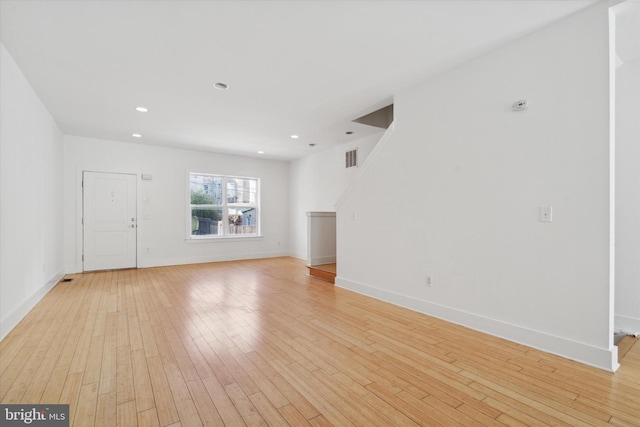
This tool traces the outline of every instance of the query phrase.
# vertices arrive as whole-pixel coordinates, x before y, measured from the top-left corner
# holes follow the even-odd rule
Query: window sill
[[[248,236],[213,236],[193,237],[185,239],[186,243],[205,243],[218,242],[241,241],[254,241],[263,240],[265,236],[259,235],[252,235]]]

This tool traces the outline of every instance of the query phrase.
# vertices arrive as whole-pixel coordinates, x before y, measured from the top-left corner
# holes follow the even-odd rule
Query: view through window
[[[259,179],[247,177],[236,177],[196,173],[189,173],[189,194],[190,238],[257,236],[259,232]]]

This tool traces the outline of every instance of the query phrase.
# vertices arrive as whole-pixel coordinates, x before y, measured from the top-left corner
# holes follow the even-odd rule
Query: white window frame
[[[261,232],[260,188],[261,184],[260,178],[254,177],[225,175],[209,173],[189,172],[187,175],[187,207],[186,224],[187,240],[204,240],[237,239],[250,239],[258,237],[262,237]],[[191,177],[195,175],[222,178],[222,205],[191,205]],[[222,209],[222,233],[213,235],[192,235],[192,209],[199,208]],[[228,202],[227,191],[227,183],[229,179],[241,179],[254,180],[256,183],[256,199],[255,203],[232,203]],[[230,234],[229,215],[229,209],[233,209],[234,207],[243,208],[249,207],[255,209],[255,233],[239,234]]]

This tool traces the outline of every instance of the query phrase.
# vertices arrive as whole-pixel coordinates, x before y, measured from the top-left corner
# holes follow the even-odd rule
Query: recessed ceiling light
[[[345,134],[350,135],[354,133],[353,131],[349,131],[345,132]]]
[[[143,137],[142,136],[142,134],[138,133],[134,133],[133,132],[132,137],[139,138]]]
[[[148,112],[148,109],[144,107],[140,106],[138,107],[136,107],[136,111],[141,112]]]
[[[316,144],[314,143],[310,143],[309,146],[310,147],[312,148],[316,146]]]
[[[291,135],[291,138],[294,139],[298,139],[299,137],[299,135],[296,135],[295,134]]]
[[[219,82],[218,82],[213,85],[216,89],[223,90],[227,90],[229,86],[227,84]]]
[[[257,151],[258,154],[264,154],[264,151],[260,150],[261,151]]]

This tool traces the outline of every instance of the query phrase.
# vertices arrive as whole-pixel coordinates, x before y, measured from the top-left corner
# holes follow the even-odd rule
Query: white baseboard
[[[5,316],[0,321],[0,340],[4,339],[42,298],[57,284],[64,275],[65,274],[61,271],[54,275],[54,276],[11,312]]]
[[[307,256],[306,252],[290,252],[289,251],[288,256],[306,261],[307,261]]]
[[[190,257],[160,259],[156,258],[141,260],[138,261],[138,268],[145,268],[176,265],[194,264],[214,262],[232,261],[254,259],[285,257],[289,256],[288,251],[279,251],[277,252],[269,252],[251,253],[231,255],[210,255]]]
[[[336,257],[334,254],[333,256],[329,256],[313,257],[309,262],[310,265],[316,265],[331,264],[336,263]]]
[[[514,325],[423,300],[377,288],[336,276],[335,285],[346,289],[447,321],[467,327],[474,330],[502,338],[595,367],[611,372],[615,372],[619,366],[616,345],[609,349],[596,347]]]
[[[614,323],[614,329],[619,330],[628,334],[640,335],[640,319],[625,316],[617,314],[615,314]]]

